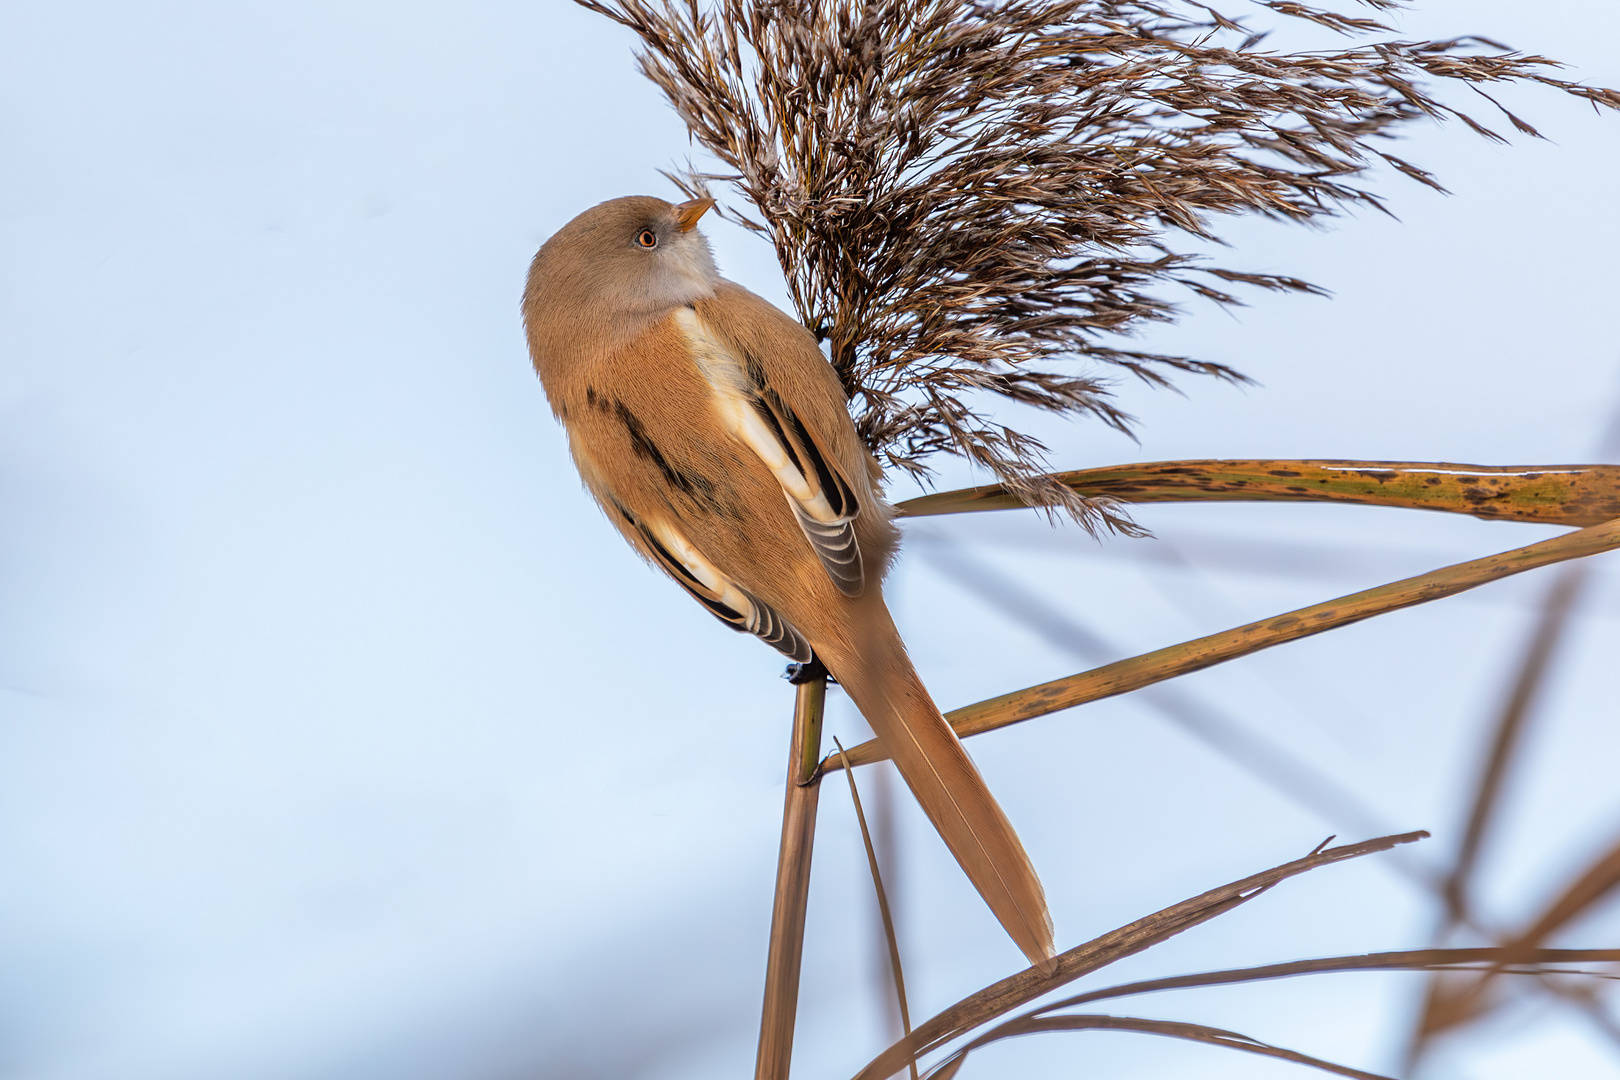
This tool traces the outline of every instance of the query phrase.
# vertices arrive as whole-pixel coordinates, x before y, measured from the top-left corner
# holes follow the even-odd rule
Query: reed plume
[[[1437,189],[1433,175],[1385,148],[1400,127],[1420,118],[1456,119],[1493,140],[1503,136],[1436,96],[1435,86],[1534,82],[1615,109],[1620,94],[1554,77],[1557,63],[1476,37],[1401,42],[1375,15],[1405,6],[1398,0],[1360,0],[1361,16],[1280,0],[1257,4],[1285,22],[1307,22],[1348,40],[1335,50],[1287,53],[1265,49],[1266,33],[1192,0],[712,0],[576,0],[639,34],[641,70],[660,87],[697,142],[731,171],[671,176],[692,197],[728,183],[747,205],[729,216],[773,242],[797,316],[821,339],[846,388],[864,440],[886,466],[926,477],[932,454],[956,454],[984,468],[1025,503],[1063,506],[1089,527],[1134,528],[1107,496],[1084,496],[1047,478],[1044,444],[996,416],[1006,402],[1095,419],[1127,433],[1133,420],[1109,396],[1110,368],[1165,387],[1177,373],[1244,382],[1243,374],[1221,363],[1130,348],[1133,332],[1176,318],[1188,295],[1234,306],[1242,287],[1321,293],[1302,279],[1217,265],[1204,256],[1225,221],[1247,214],[1306,225],[1355,206],[1384,208],[1368,171],[1383,164]],[[1534,127],[1502,109],[1507,124],[1534,136]]]

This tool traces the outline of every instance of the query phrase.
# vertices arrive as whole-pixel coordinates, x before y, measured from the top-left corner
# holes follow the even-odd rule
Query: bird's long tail
[[[1053,930],[1042,887],[1021,841],[958,738],[942,716],[912,666],[902,640],[880,597],[869,595],[861,606],[870,607],[855,641],[817,643],[817,651],[887,749],[912,792],[971,881],[1015,943],[1034,965],[1042,965],[1053,956]]]

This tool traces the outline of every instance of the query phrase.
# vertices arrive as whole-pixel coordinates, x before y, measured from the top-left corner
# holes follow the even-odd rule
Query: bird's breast
[[[693,307],[677,307],[673,316],[676,327],[687,345],[694,364],[713,393],[718,403],[743,402],[749,389],[750,381],[745,366],[734,353],[709,327]]]

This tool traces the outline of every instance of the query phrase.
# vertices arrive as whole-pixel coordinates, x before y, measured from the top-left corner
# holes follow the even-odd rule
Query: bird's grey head
[[[676,205],[654,197],[634,196],[606,201],[578,215],[544,244],[532,264],[525,296],[525,313],[532,327],[536,319],[567,321],[580,316],[627,329],[676,308],[712,296],[719,277],[708,242],[695,226],[699,219],[714,203],[703,198]]]

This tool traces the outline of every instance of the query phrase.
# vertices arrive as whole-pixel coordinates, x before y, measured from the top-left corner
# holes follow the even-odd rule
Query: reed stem
[[[1588,527],[1521,548],[1454,565],[1168,647],[953,710],[944,716],[960,737],[965,738],[1086,703],[1126,693],[1269,648],[1386,613],[1444,598],[1515,574],[1564,561],[1620,549],[1620,517],[1601,525]],[[886,759],[888,754],[876,740],[869,740],[823,762],[827,771]]]
[[[819,758],[827,679],[823,670],[797,682],[782,829],[755,1076],[756,1080],[786,1080],[789,1076],[803,953],[803,943],[820,781]]]

